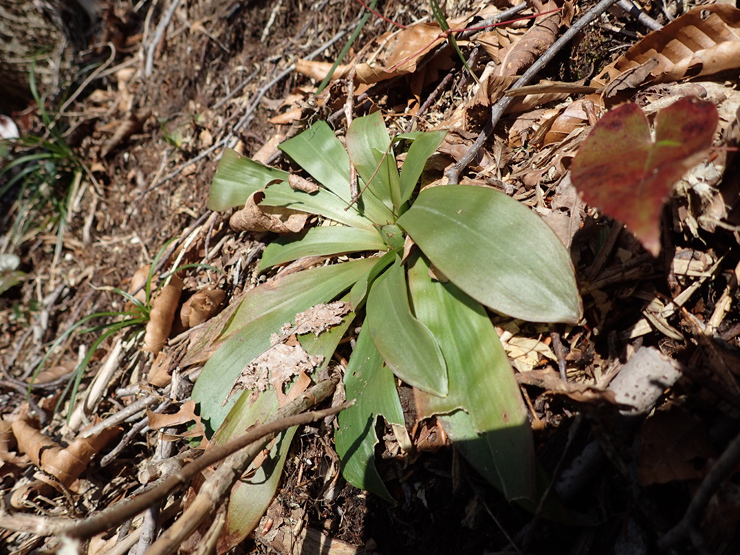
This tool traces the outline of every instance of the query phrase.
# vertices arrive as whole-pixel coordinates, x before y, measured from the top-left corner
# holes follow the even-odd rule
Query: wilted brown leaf
[[[143,351],[158,354],[164,345],[171,332],[174,319],[178,306],[183,286],[183,280],[177,274],[173,274],[169,282],[159,293],[152,303],[152,308],[150,312],[150,319],[147,324],[145,333]]]
[[[277,233],[298,233],[305,225],[308,215],[303,213],[281,207],[260,207],[259,204],[265,197],[264,189],[253,193],[247,201],[245,207],[232,215],[229,221],[230,227],[236,231],[251,231],[260,232],[267,231]]]
[[[104,158],[123,141],[132,135],[142,130],[145,123],[152,113],[150,109],[146,108],[136,113],[131,113],[126,120],[120,123],[113,135],[103,146],[100,153],[100,158]]]
[[[297,59],[295,66],[295,72],[317,81],[321,81],[327,76],[334,63],[301,59]],[[351,66],[345,65],[339,65],[332,75],[331,80],[341,79],[346,76]]]
[[[17,442],[19,451],[28,455],[33,463],[40,469],[56,478],[65,488],[69,488],[85,469],[94,456],[114,437],[120,433],[121,427],[107,428],[97,435],[87,438],[78,437],[68,447],[64,448],[31,426],[24,419],[12,423],[12,429]],[[56,485],[52,479],[49,484]]]
[[[219,289],[204,289],[197,292],[184,303],[180,311],[180,324],[183,330],[200,325],[214,316],[219,313],[226,295],[224,291]]]
[[[195,413],[195,401],[189,400],[180,405],[179,409],[176,413],[168,414],[156,413],[147,408],[148,424],[149,428],[156,430],[173,427],[191,422],[195,423],[195,427],[183,434],[179,434],[180,437],[194,437],[206,435],[200,416]]]

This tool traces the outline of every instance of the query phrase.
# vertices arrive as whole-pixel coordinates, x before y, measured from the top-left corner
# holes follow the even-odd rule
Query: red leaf
[[[651,137],[648,121],[641,109],[633,103],[623,105],[607,113],[595,126],[573,160],[571,167],[571,179],[587,204],[598,208],[608,215],[624,223],[654,256],[660,252],[660,220],[663,204],[672,187],[684,174],[705,157],[712,143],[713,136],[718,124],[718,111],[712,103],[693,97],[685,97],[659,111],[655,119],[655,142]]]

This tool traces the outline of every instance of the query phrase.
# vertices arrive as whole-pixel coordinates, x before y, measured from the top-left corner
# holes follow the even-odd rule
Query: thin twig
[[[510,88],[517,88],[528,84],[537,73],[539,73],[574,36],[618,1],[616,0],[602,0],[588,12],[588,13],[569,28]],[[458,184],[460,172],[467,167],[490,136],[506,109],[514,102],[515,98],[504,96],[493,107],[491,118],[487,123],[483,130],[474,143],[456,164],[446,172],[449,184]]]
[[[637,7],[631,0],[618,0],[617,6],[627,14],[634,18],[639,23],[652,31],[662,30],[663,26],[642,10]]]
[[[181,0],[172,0],[171,4],[167,8],[158,24],[151,41],[146,47],[147,51],[144,73],[144,77],[150,77],[153,71],[153,62],[154,54],[160,41],[176,10]]]

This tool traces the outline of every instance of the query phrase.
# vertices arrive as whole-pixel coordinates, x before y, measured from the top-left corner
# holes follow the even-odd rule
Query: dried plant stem
[[[588,13],[569,28],[510,88],[517,88],[528,84],[536,74],[540,72],[555,56],[563,47],[573,39],[576,34],[616,3],[618,0],[602,0],[588,12]],[[460,160],[446,172],[450,184],[458,184],[460,173],[467,167],[490,136],[505,111],[516,98],[505,96],[494,105],[490,119],[477,139]]]
[[[222,474],[226,472],[233,475],[234,482],[239,477],[251,460],[245,461],[253,451],[255,456],[274,435],[292,427],[309,423],[337,413],[349,407],[351,403],[323,410],[298,414],[331,395],[336,385],[337,380],[327,380],[316,385],[298,398],[279,410],[263,425],[250,428],[245,434],[226,444],[213,449],[183,468],[180,472],[170,475],[163,481],[153,488],[133,499],[101,512],[65,530],[66,535],[73,538],[88,538],[103,531],[114,528],[168,495],[178,487],[186,483],[207,467],[257,442],[261,447],[257,449],[252,448],[229,459],[211,476],[215,480],[225,481]],[[213,490],[207,484],[203,486],[202,491]],[[239,469],[235,467],[246,463],[246,467]],[[150,549],[155,548],[158,542]]]

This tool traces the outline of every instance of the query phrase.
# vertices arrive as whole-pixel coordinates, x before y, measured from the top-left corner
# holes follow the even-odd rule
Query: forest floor
[[[740,395],[738,180],[730,147],[738,142],[737,120],[740,16],[732,3],[687,20],[692,4],[665,1],[641,6],[656,24],[667,25],[665,41],[645,42],[650,29],[615,7],[577,34],[530,83],[541,85],[502,117],[460,177],[460,182],[498,188],[540,214],[569,249],[584,305],[584,319],[578,326],[530,324],[492,315],[521,387],[542,472],[561,481],[576,475],[572,490],[559,489],[559,510],[534,513],[510,502],[467,463],[434,419],[416,423],[411,388],[398,382],[412,444],[411,452],[401,451],[389,426],[380,437],[377,466],[396,502],[395,506],[343,481],[333,442],[332,421],[302,427],[292,444],[276,494],[255,531],[233,549],[233,553],[651,553],[660,547],[677,552],[735,553],[739,551],[740,483],[735,472]],[[390,131],[449,129],[449,134],[427,169],[437,180],[470,149],[505,90],[573,24],[595,7],[595,2],[537,4],[537,13],[558,12],[472,33],[457,42],[476,76],[487,76],[481,87],[471,78],[453,49],[442,40],[419,52],[439,35],[430,3],[384,0],[376,7],[386,19],[404,25],[429,24],[415,36],[400,30],[395,43],[385,39],[398,28],[373,14],[343,62],[359,64],[315,97],[316,88],[366,11],[356,0],[266,1],[205,0],[152,2],[108,1],[82,65],[90,79],[45,102],[45,111],[59,117],[62,138],[50,133],[37,105],[13,116],[23,136],[33,135],[68,144],[70,154],[38,163],[32,173],[53,178],[35,192],[15,184],[0,200],[2,253],[19,255],[20,282],[0,295],[0,487],[6,504],[0,516],[0,551],[28,553],[58,548],[58,517],[83,519],[140,491],[139,471],[163,452],[183,453],[198,443],[186,433],[196,416],[186,393],[164,403],[176,388],[169,376],[152,379],[164,359],[143,351],[141,326],[117,330],[96,346],[92,343],[121,319],[135,272],[162,261],[157,273],[170,269],[184,242],[185,262],[209,265],[187,269],[183,299],[208,286],[225,291],[224,308],[240,293],[266,280],[256,272],[263,247],[278,236],[267,232],[233,232],[228,228],[229,214],[207,210],[210,186],[225,147],[279,168],[290,166],[276,145],[323,118],[341,135],[346,131],[347,94],[355,118],[379,110]],[[720,122],[712,153],[673,190],[662,212],[661,250],[655,257],[604,208],[585,205],[572,188],[568,169],[580,145],[604,112],[625,101],[636,101],[649,115],[686,93],[705,98],[717,105]],[[608,386],[621,373],[642,365],[679,373],[629,424],[614,416],[623,398]],[[85,454],[67,452],[87,427],[132,406],[137,399],[151,399],[151,407],[174,417],[157,423],[143,404],[99,443],[83,442]],[[471,27],[511,6],[506,2],[465,1],[440,3],[455,28]],[[93,536],[86,553],[124,553],[140,541],[141,518]],[[192,332],[175,329],[163,351],[168,371],[189,384],[201,367],[180,365]],[[73,403],[61,394],[88,352],[91,357]],[[176,493],[162,510],[161,529],[168,529],[183,511]],[[632,193],[634,211],[656,201],[639,188]],[[360,62],[386,66],[373,78],[360,76]],[[686,516],[686,527],[671,547],[665,535]],[[659,61],[640,75],[627,69],[645,66],[644,54]],[[597,461],[573,468],[596,444]],[[49,462],[42,453],[57,448],[65,462]],[[44,152],[44,146],[14,148],[15,155]],[[604,92],[617,75],[625,84]],[[101,314],[74,330],[73,326],[91,314]],[[0,280],[15,270],[1,268]]]

